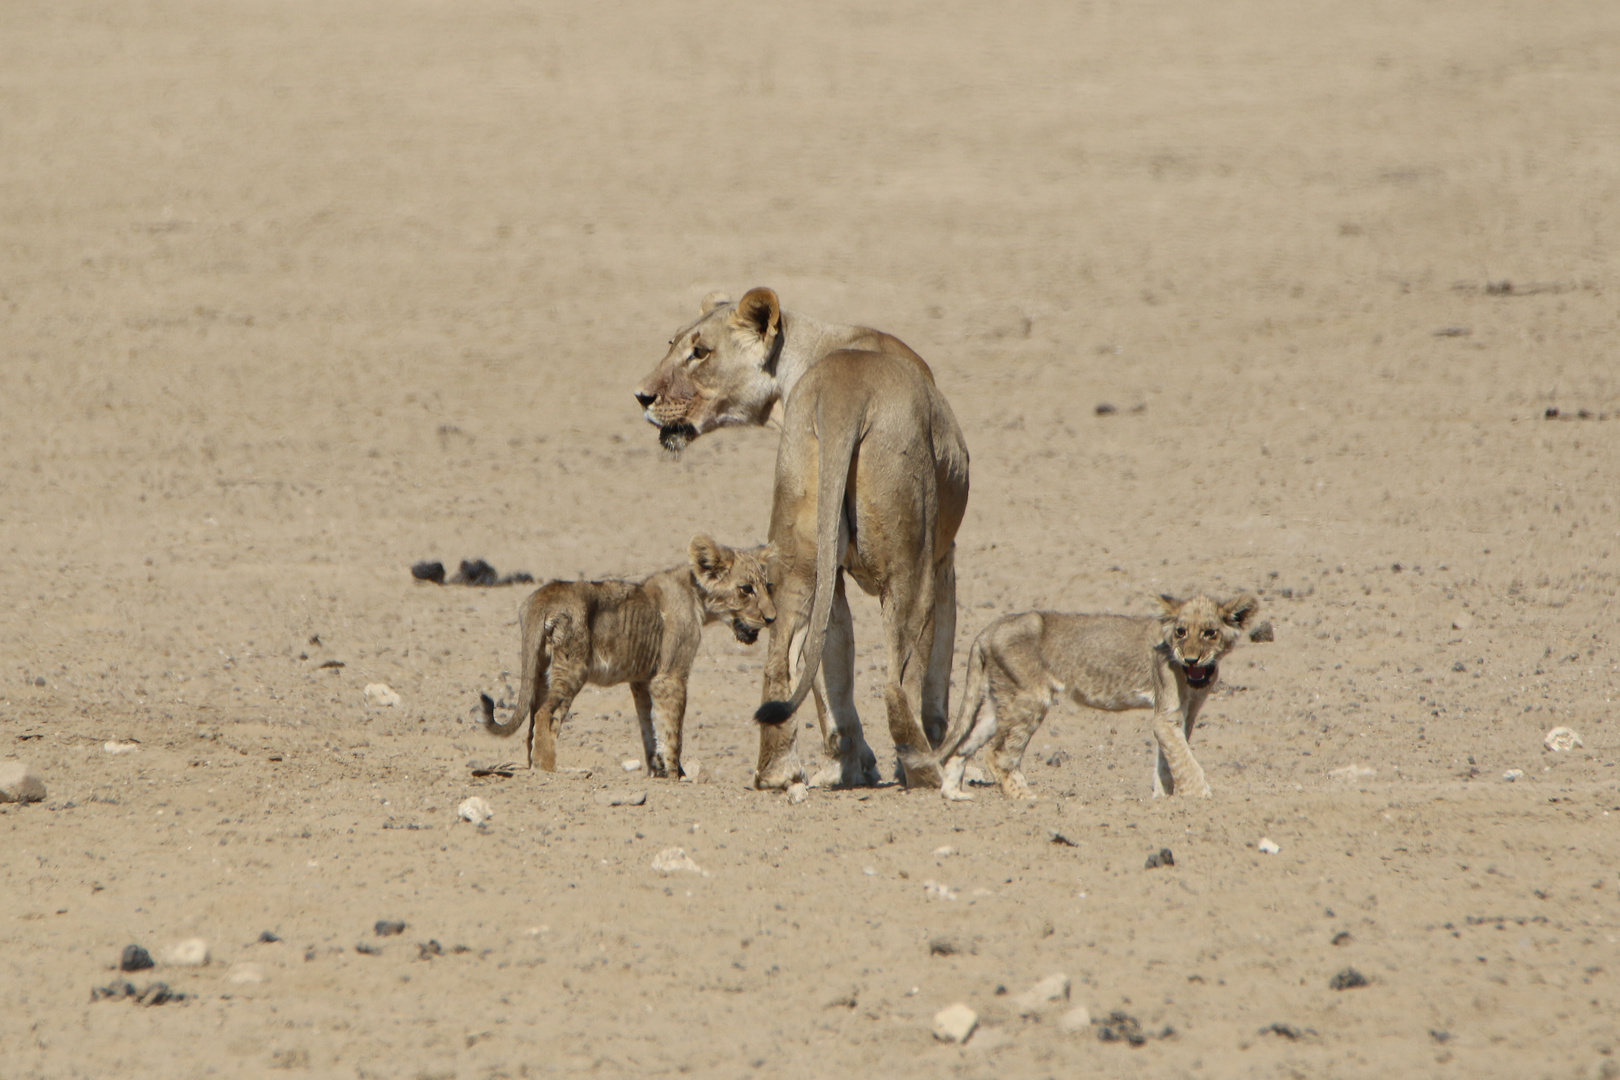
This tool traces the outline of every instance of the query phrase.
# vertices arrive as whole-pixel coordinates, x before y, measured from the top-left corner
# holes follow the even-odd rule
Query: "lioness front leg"
[[[1193,756],[1184,729],[1184,717],[1179,709],[1175,711],[1159,711],[1155,713],[1153,729],[1157,742],[1154,776],[1155,796],[1177,794],[1210,798],[1212,792],[1202,768]]]

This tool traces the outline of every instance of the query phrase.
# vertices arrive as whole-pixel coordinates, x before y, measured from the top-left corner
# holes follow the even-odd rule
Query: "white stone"
[[[809,798],[807,785],[801,782],[795,782],[788,787],[786,795],[788,802],[795,805],[804,803]]]
[[[702,782],[702,766],[700,761],[691,759],[683,759],[681,766],[681,781],[692,783]]]
[[[1547,750],[1555,752],[1567,752],[1584,745],[1579,735],[1569,727],[1558,726],[1549,730],[1544,737],[1544,744]]]
[[[364,689],[365,702],[368,706],[387,707],[393,707],[401,704],[401,696],[385,683],[374,683],[367,685]]]
[[[193,937],[170,945],[162,954],[162,962],[168,966],[198,967],[208,965],[210,958],[210,951],[207,942],[203,938]]]
[[[937,857],[947,857],[955,854],[955,849],[949,845],[944,845],[934,849],[932,854]]]
[[[0,803],[23,803],[43,800],[46,796],[46,788],[42,781],[21,761],[9,760],[0,764]]]
[[[1276,854],[1280,852],[1280,846],[1268,838],[1262,837],[1256,847],[1261,853],[1270,854]]]
[[[1083,1031],[1089,1031],[1091,1024],[1091,1017],[1089,1011],[1085,1006],[1081,1005],[1066,1012],[1057,1021],[1058,1028],[1065,1033],[1073,1033]]]
[[[1509,782],[1513,782],[1522,778],[1524,774],[1522,769],[1507,769],[1503,774],[1503,779]]]
[[[261,966],[251,962],[240,962],[231,966],[226,975],[226,979],[229,983],[237,985],[251,985],[263,983],[267,978]]]
[[[958,1002],[941,1010],[933,1017],[933,1035],[940,1041],[960,1044],[966,1043],[977,1026],[978,1020],[977,1014],[965,1004]]]
[[[131,741],[121,741],[113,740],[105,743],[103,748],[106,753],[114,755],[133,753],[139,750],[138,743]]]
[[[953,901],[957,898],[957,890],[943,884],[928,880],[923,883],[925,899],[939,899]]]
[[[1013,1000],[1021,1015],[1031,1015],[1039,1012],[1050,1003],[1060,1001],[1067,1002],[1070,994],[1070,979],[1066,974],[1057,973],[1044,978],[1036,983],[1028,990],[1016,996]]]
[[[1340,780],[1352,780],[1372,778],[1376,775],[1376,770],[1369,766],[1357,764],[1351,764],[1328,771],[1328,776]]]
[[[708,875],[685,852],[682,847],[671,847],[663,850],[654,857],[651,865],[654,870],[664,874],[687,872]]]
[[[480,824],[490,819],[493,815],[493,809],[486,800],[478,796],[472,796],[462,802],[459,806],[457,812],[460,819],[475,824]]]
[[[599,791],[594,797],[595,803],[605,806],[638,806],[646,804],[647,792],[643,791],[627,792]]]
[[[634,759],[627,759],[621,762],[621,766],[626,773],[634,772],[642,769],[642,762]]]

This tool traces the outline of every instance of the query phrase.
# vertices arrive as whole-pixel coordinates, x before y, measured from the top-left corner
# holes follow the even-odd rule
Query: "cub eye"
[[[751,597],[756,593],[753,585],[746,583],[740,586],[739,591],[742,595]]]
[[[1211,628],[1206,628],[1201,635],[1205,640],[1214,640],[1217,636],[1217,632]]]
[[[1174,632],[1174,636],[1178,639],[1184,639],[1187,635],[1187,629],[1181,626],[1177,626]]]

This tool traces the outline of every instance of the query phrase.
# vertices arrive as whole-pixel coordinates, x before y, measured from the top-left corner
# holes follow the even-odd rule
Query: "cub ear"
[[[729,319],[731,326],[745,338],[751,338],[764,347],[768,355],[774,351],[773,346],[780,333],[781,312],[777,295],[770,288],[756,287],[748,291],[737,304]]]
[[[707,294],[703,299],[700,306],[700,314],[707,315],[716,308],[731,302],[729,297],[724,291],[714,291]]]
[[[693,535],[689,545],[689,556],[692,567],[700,577],[711,581],[720,579],[728,570],[732,562],[730,550],[718,544],[705,534]]]
[[[1161,619],[1173,618],[1181,609],[1185,602],[1170,594],[1164,593],[1158,596],[1157,600],[1161,610],[1160,615]]]
[[[1232,626],[1240,629],[1246,626],[1259,611],[1259,600],[1251,594],[1244,593],[1220,605],[1219,611],[1224,622]]]
[[[761,562],[768,563],[776,557],[777,549],[774,541],[764,545],[757,550],[757,557]]]

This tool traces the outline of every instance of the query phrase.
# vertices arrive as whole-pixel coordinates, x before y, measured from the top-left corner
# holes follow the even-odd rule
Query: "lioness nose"
[[[656,399],[657,395],[640,391],[636,391],[634,395],[639,404],[645,408],[652,406]]]

